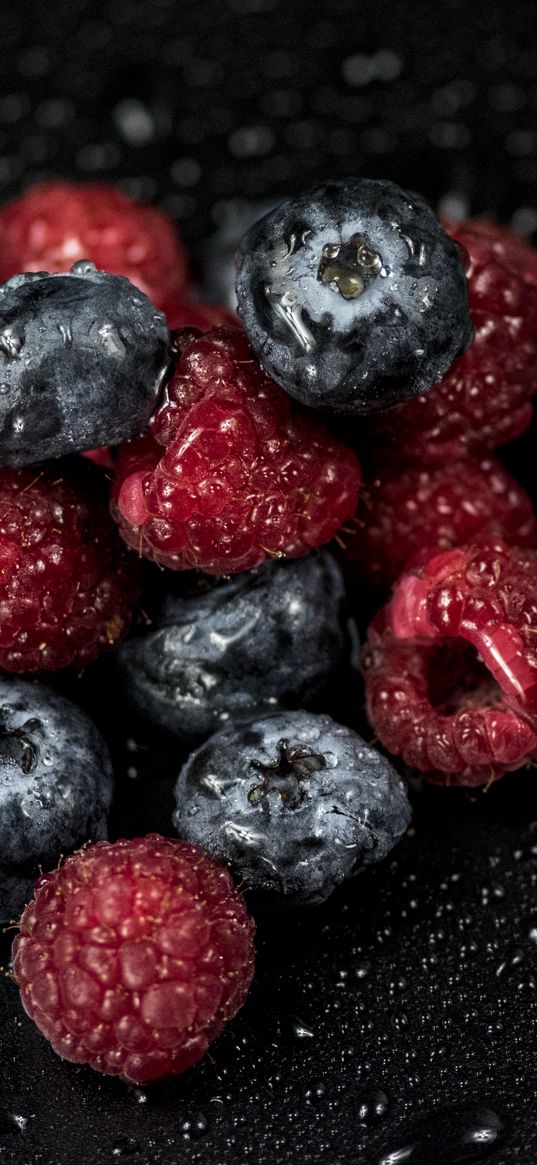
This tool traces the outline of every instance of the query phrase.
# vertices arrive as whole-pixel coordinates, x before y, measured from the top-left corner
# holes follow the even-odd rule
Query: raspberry
[[[125,553],[109,516],[100,473],[82,465],[78,471],[61,465],[37,473],[28,469],[0,471],[0,668],[10,672],[52,670],[89,663],[105,648],[114,646],[129,628],[139,588],[137,564]]]
[[[22,271],[64,272],[77,260],[90,259],[99,269],[125,276],[160,308],[169,297],[181,292],[187,280],[186,256],[174,225],[162,211],[136,203],[120,191],[104,184],[77,185],[62,181],[49,181],[34,186],[26,194],[7,205],[0,214],[0,283]]]
[[[385,747],[436,782],[479,785],[517,768],[537,754],[537,553],[490,540],[469,548],[434,553],[425,564],[401,577],[391,601],[378,615],[370,628],[364,664],[368,712],[372,725]]]
[[[431,546],[447,549],[471,542],[483,532],[500,537],[510,544],[533,548],[537,542],[537,526],[530,499],[525,492],[494,458],[479,461],[468,459],[438,467],[384,465],[376,470],[365,483],[357,516],[357,528],[340,557],[352,578],[368,583],[372,587],[389,587],[417,552]]]
[[[61,1057],[137,1084],[175,1075],[196,1063],[244,1001],[253,975],[253,924],[227,870],[197,846],[151,834],[143,838],[98,843],[69,856],[62,867],[37,879],[35,897],[22,914],[19,934],[14,941],[14,970],[25,1010]]]
[[[180,298],[168,301],[165,307],[165,311],[169,329],[176,329],[190,327],[205,332],[215,327],[226,326],[240,327],[240,322],[229,309],[221,305],[204,303],[185,303]]]
[[[512,243],[512,233],[505,229],[471,222],[457,226],[453,236],[468,252],[471,261],[468,273],[470,310],[475,329],[475,340],[465,354],[455,361],[443,378],[423,397],[406,403],[367,422],[367,439],[396,452],[405,458],[433,464],[445,464],[464,455],[489,450],[518,436],[529,426],[533,413],[531,399],[537,389],[537,263],[533,253],[521,242]]]
[[[195,567],[211,574],[233,573],[251,568],[269,557],[298,557],[332,539],[341,523],[355,512],[360,471],[354,454],[331,437],[323,425],[306,415],[257,366],[242,330],[220,328],[201,336],[190,331],[175,334],[177,365],[168,389],[168,399],[153,418],[151,435],[131,442],[120,450],[112,498],[112,512],[126,541],[148,558],[176,570]]]

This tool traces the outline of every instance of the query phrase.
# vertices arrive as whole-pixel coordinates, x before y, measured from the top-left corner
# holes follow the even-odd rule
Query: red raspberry
[[[51,670],[89,663],[104,649],[114,646],[129,628],[139,589],[137,564],[126,554],[109,515],[101,475],[82,466],[79,474],[56,465],[37,474],[31,469],[0,469],[0,668],[12,672]]]
[[[220,328],[201,336],[188,331],[176,334],[178,360],[166,401],[152,421],[152,435],[129,443],[120,450],[113,491],[112,512],[126,541],[147,557],[174,570],[196,568],[215,575],[250,569],[271,556],[300,557],[331,539],[342,522],[355,512],[361,472],[353,452],[337,442],[317,420],[309,417],[257,366],[242,330]]]
[[[373,587],[389,587],[398,578],[406,564],[425,547],[435,546],[446,549],[472,542],[484,532],[519,547],[534,547],[537,543],[537,525],[531,502],[526,493],[495,459],[489,458],[481,461],[467,459],[438,467],[384,465],[366,480],[360,498],[355,535],[348,539],[341,560],[353,580],[363,581]]]
[[[227,870],[197,846],[151,834],[143,838],[96,843],[69,856],[62,867],[38,878],[34,900],[25,908],[13,946],[15,974],[25,1010],[61,1057],[138,1084],[177,1074],[196,1063],[244,1002],[254,972],[253,924]]]
[[[537,754],[537,553],[510,547],[500,541],[486,541],[471,548],[434,552],[424,565],[404,575],[396,586],[391,602],[378,614],[370,629],[364,661],[368,714],[382,744],[434,782],[479,785],[517,768]]]
[[[21,271],[67,272],[76,260],[89,259],[99,268],[128,278],[160,308],[169,297],[181,292],[187,280],[186,256],[175,227],[162,211],[136,203],[122,192],[104,184],[78,185],[60,181],[50,181],[33,186],[26,194],[7,205],[0,214],[0,283]]]
[[[177,298],[164,306],[169,329],[175,330],[187,327],[197,329],[204,332],[216,327],[225,326],[241,327],[239,319],[226,307],[219,305],[203,303],[186,303]]]
[[[520,241],[513,243],[513,232],[487,224],[470,222],[457,226],[452,235],[469,253],[469,306],[475,329],[475,340],[466,353],[456,360],[441,381],[423,396],[381,414],[365,423],[368,439],[397,453],[404,458],[432,464],[445,464],[466,454],[491,449],[520,435],[529,425],[533,412],[531,398],[537,390],[537,263],[535,255]]]

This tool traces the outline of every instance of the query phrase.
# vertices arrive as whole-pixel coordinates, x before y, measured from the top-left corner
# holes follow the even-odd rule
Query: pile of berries
[[[0,213],[0,914],[21,917],[12,961],[24,1008],[62,1057],[137,1084],[176,1074],[197,1062],[246,998],[254,967],[252,909],[322,903],[344,881],[387,856],[411,822],[405,775],[444,785],[482,786],[537,758],[537,523],[530,499],[493,453],[529,426],[537,386],[537,257],[511,230],[480,221],[442,226],[424,201],[385,180],[332,181],[274,207],[243,236],[237,259],[238,319],[226,307],[196,302],[181,241],[169,219],[109,188],[45,182]],[[105,840],[114,779],[107,744],[83,710],[43,683],[44,675],[72,669],[69,691],[76,696],[76,675],[105,651],[121,702],[116,715],[141,717],[188,752],[176,779],[170,834]],[[358,734],[361,697],[343,724],[329,715],[336,693],[362,671],[374,748]]]

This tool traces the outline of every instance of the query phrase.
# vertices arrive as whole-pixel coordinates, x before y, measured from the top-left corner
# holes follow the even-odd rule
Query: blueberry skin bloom
[[[217,733],[192,754],[180,773],[175,789],[176,805],[173,821],[180,838],[202,846],[229,865],[236,878],[244,882],[266,906],[280,907],[317,904],[325,900],[342,881],[386,857],[409,823],[410,808],[403,782],[387,759],[368,746],[354,731],[335,722],[330,716],[297,711],[283,712]]]
[[[341,570],[330,553],[321,551],[296,560],[274,561],[215,585],[196,576],[194,582],[168,575],[166,589],[151,611],[151,624],[124,642],[116,655],[121,685],[132,709],[151,723],[168,730],[187,743],[198,742],[232,720],[248,719],[258,711],[309,703],[329,685],[338,667],[348,659],[349,647],[344,586]]]
[[[164,316],[156,310],[150,300],[125,278],[98,271],[90,261],[78,261],[67,274],[28,273],[15,276],[0,287],[0,466],[17,467],[107,444],[113,444],[137,435],[146,425],[155,406],[161,384],[169,365],[169,335]]]
[[[389,181],[352,178],[331,182],[286,201],[248,230],[239,247],[237,285],[238,310],[254,352],[269,375],[299,401],[310,406],[347,414],[363,414],[388,408],[424,393],[444,375],[455,358],[468,346],[473,334],[467,303],[467,284],[457,246],[441,227],[430,207],[417,194],[408,194]]]
[[[112,768],[107,748],[97,729],[85,714],[69,701],[37,682],[0,678],[0,920],[16,919],[32,895],[34,882],[41,866],[46,869],[54,866],[62,855],[89,841],[106,838],[106,819],[112,796]]]

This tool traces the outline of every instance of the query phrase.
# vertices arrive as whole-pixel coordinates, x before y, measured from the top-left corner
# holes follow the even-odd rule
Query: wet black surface
[[[365,874],[324,908],[290,917],[259,919],[258,973],[248,1004],[201,1065],[171,1084],[136,1090],[59,1061],[19,1009],[16,988],[7,977],[0,987],[0,1160],[19,1165],[110,1162],[287,1165],[449,1165],[488,1159],[495,1165],[536,1161],[535,1056],[537,969],[537,806],[535,772],[527,771],[472,799],[453,790],[416,793],[414,830],[383,867]],[[311,179],[351,172],[388,177],[420,192],[449,212],[490,211],[528,231],[535,230],[537,63],[534,5],[490,0],[360,4],[353,0],[230,0],[216,5],[205,0],[111,0],[106,4],[53,0],[47,4],[9,5],[9,20],[4,20],[0,101],[0,197],[10,197],[32,181],[55,174],[120,181],[128,192],[160,202],[174,212],[195,255],[237,198],[277,197]],[[167,827],[179,754],[170,741],[153,741],[131,728],[128,749],[109,700],[104,725],[114,750],[120,782],[113,824],[116,833]],[[512,472],[532,488],[532,433],[505,454]],[[361,695],[346,688],[345,706],[335,695],[329,712],[354,721]],[[84,702],[93,701],[74,680],[67,686]]]

